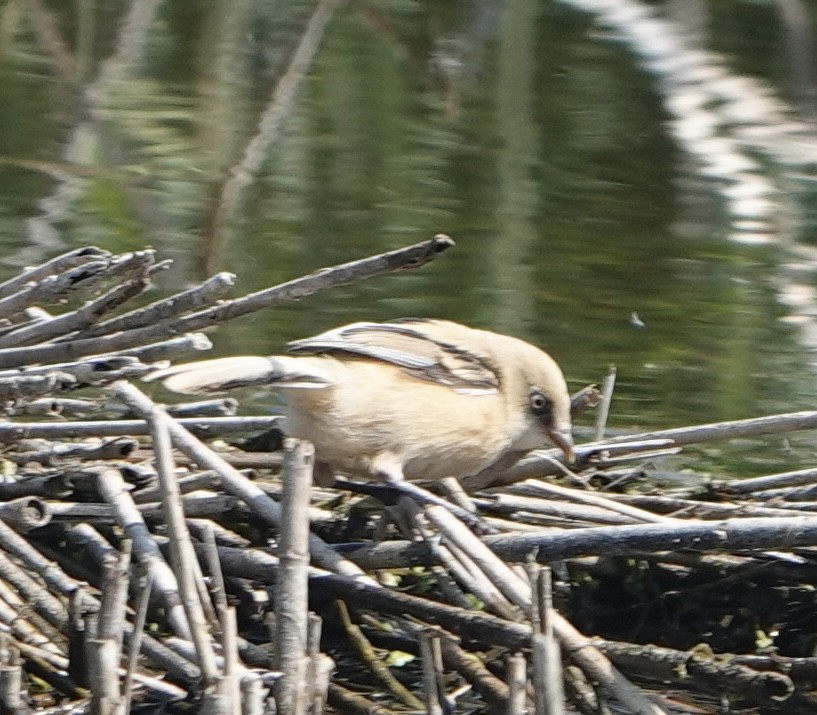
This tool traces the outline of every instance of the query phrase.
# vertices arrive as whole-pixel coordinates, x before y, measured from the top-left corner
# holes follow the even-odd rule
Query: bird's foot
[[[477,534],[487,534],[495,532],[478,515],[463,508],[411,482],[400,480],[385,479],[379,482],[356,482],[336,477],[334,487],[373,496],[386,504],[394,504],[402,496],[408,496],[420,504],[434,505],[443,507],[460,520]]]

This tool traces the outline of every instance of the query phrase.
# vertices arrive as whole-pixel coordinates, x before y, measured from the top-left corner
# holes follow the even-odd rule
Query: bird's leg
[[[394,495],[402,494],[414,499],[417,503],[441,506],[446,509],[477,533],[489,533],[490,529],[479,516],[430,492],[415,484],[404,479],[401,470],[389,469],[379,469],[374,473],[381,483],[374,483],[362,484],[336,479],[334,484],[340,488],[347,488],[351,486],[353,491],[363,492],[378,497],[378,491],[381,495],[386,490]]]
[[[446,509],[477,533],[486,533],[487,528],[482,519],[477,515],[411,482],[402,479],[395,481],[385,481],[386,484],[413,499],[420,504],[427,504],[440,506]]]
[[[477,533],[481,534],[493,532],[479,516],[432,493],[413,483],[404,480],[394,481],[388,481],[384,480],[377,483],[370,482],[366,483],[350,481],[342,478],[336,478],[333,487],[370,495],[385,503],[396,502],[398,496],[403,495],[410,497],[419,504],[428,504],[442,506]]]

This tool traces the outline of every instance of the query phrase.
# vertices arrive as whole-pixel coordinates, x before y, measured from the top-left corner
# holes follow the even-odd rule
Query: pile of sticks
[[[817,533],[816,469],[724,482],[701,479],[655,493],[654,476],[686,444],[815,428],[817,411],[597,440],[578,447],[579,465],[566,466],[555,451],[538,451],[512,466],[441,485],[449,499],[479,515],[484,533],[476,534],[443,508],[402,499],[383,508],[369,497],[311,487],[312,446],[285,439],[279,452],[261,446],[277,435],[277,416],[236,416],[237,402],[227,399],[163,407],[139,388],[138,378],[180,356],[210,347],[201,330],[233,317],[338,285],[427,263],[454,244],[445,236],[325,270],[237,299],[221,300],[235,278],[221,273],[195,288],[135,310],[122,311],[165,265],[150,250],[116,256],[92,247],[68,253],[0,285],[0,407],[5,479],[0,485],[0,712],[127,713],[134,706],[157,712],[251,713],[530,712],[721,712],[723,707],[806,714],[815,708],[817,621],[812,587]],[[595,404],[596,392],[586,389],[573,398],[576,412]]]

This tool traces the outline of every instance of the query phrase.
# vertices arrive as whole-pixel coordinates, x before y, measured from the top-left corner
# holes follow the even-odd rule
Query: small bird
[[[523,340],[442,320],[412,318],[383,323],[356,322],[288,345],[291,355],[230,357],[178,365],[150,374],[149,381],[159,380],[172,391],[190,394],[211,393],[244,386],[263,385],[284,390],[286,399],[284,431],[291,437],[310,441],[315,445],[317,483],[327,484],[335,472],[371,476],[392,484],[413,480],[474,475],[504,457],[545,446],[549,437],[572,462],[571,401],[563,374],[556,362],[546,353]]]

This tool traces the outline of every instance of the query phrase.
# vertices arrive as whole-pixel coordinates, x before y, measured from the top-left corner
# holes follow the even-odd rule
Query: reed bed
[[[436,484],[443,496],[476,515],[471,529],[440,505],[418,506],[383,485],[338,481],[333,489],[311,486],[312,446],[284,438],[275,416],[239,415],[240,403],[233,397],[165,406],[150,396],[139,379],[159,366],[210,347],[201,331],[232,318],[326,289],[397,270],[419,268],[454,245],[446,236],[331,268],[243,297],[226,299],[235,277],[220,273],[192,289],[137,309],[127,307],[166,266],[151,250],[115,255],[94,247],[69,252],[0,285],[0,438],[5,478],[0,484],[0,710],[4,713],[425,713],[814,712],[817,681],[815,589],[817,530],[817,468],[719,482],[694,473],[673,482],[666,473],[678,452],[690,445],[815,429],[817,411],[603,438],[613,381],[611,375],[600,392],[590,386],[573,396],[574,413],[599,407],[594,439],[579,445],[577,464],[566,465],[555,450],[543,450],[462,481]]]

